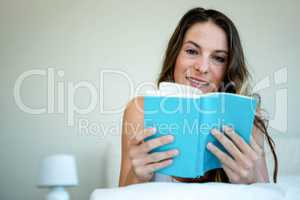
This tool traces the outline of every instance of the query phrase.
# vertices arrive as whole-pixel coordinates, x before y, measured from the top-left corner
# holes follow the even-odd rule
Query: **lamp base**
[[[46,199],[47,200],[69,200],[70,198],[68,193],[63,187],[59,187],[59,186],[57,187],[52,187],[50,192],[47,194]]]

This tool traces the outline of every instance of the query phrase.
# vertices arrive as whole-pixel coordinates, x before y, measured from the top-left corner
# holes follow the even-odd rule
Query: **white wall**
[[[134,91],[139,84],[145,81],[153,81],[157,78],[166,44],[180,17],[190,8],[197,6],[218,9],[225,12],[236,24],[239,29],[249,64],[253,69],[255,83],[270,76],[271,86],[261,91],[265,107],[269,112],[271,118],[275,116],[276,106],[275,96],[277,89],[287,89],[288,117],[288,129],[282,133],[274,128],[270,129],[277,142],[290,137],[294,141],[300,136],[297,125],[300,99],[297,78],[299,74],[299,33],[298,12],[300,5],[298,0],[278,1],[215,1],[119,1],[113,0],[91,1],[67,1],[55,0],[47,1],[29,0],[25,1],[9,0],[0,0],[0,65],[1,69],[0,78],[1,95],[0,138],[0,200],[23,199],[41,199],[46,191],[36,187],[38,161],[44,156],[56,153],[74,153],[78,163],[80,186],[70,189],[73,200],[87,199],[92,190],[98,187],[116,186],[119,167],[120,151],[120,128],[121,112],[114,114],[106,114],[100,111],[100,104],[106,108],[123,107],[131,95],[130,84],[132,84]],[[53,68],[55,75],[55,90],[54,113],[46,113],[35,115],[23,112],[14,100],[14,87],[17,79],[24,72],[35,69],[43,70],[47,73],[47,68]],[[68,84],[75,84],[81,81],[89,81],[97,90],[97,105],[93,111],[82,115],[76,113],[74,126],[67,125],[69,109]],[[35,108],[47,107],[51,102],[47,95],[47,77],[35,75],[25,80],[21,88],[21,96],[24,103]],[[84,135],[78,128],[78,119],[86,119],[99,126],[104,126],[106,135],[100,130],[96,134]],[[88,90],[80,88],[75,96],[75,104],[82,108],[89,104],[90,99]],[[287,66],[288,82],[281,85],[274,85],[274,72]],[[65,83],[64,97],[65,107],[62,114],[57,111],[58,100],[57,88],[59,83]],[[123,77],[111,74],[104,77],[104,86],[100,79],[100,71],[109,70],[122,70],[129,76],[130,82]],[[279,168],[283,174],[289,173],[300,174],[300,169],[290,166]],[[285,154],[280,154],[284,161],[289,161],[287,155],[289,146],[284,145]],[[64,77],[56,75],[59,70],[64,70]],[[274,124],[284,125],[282,119]],[[101,97],[105,98],[103,104],[99,103]],[[295,163],[299,162],[299,157],[295,157]],[[294,142],[294,147],[300,142]]]

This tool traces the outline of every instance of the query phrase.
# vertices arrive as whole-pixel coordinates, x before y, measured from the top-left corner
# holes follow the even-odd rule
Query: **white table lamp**
[[[51,189],[47,196],[46,200],[70,200],[68,192],[63,188],[65,187],[74,186],[78,185],[78,178],[77,174],[75,158],[71,155],[61,154],[51,156],[47,157],[40,163],[39,175],[38,186],[41,187],[47,187]]]

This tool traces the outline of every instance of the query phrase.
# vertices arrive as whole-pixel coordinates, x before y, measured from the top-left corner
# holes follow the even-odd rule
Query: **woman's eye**
[[[217,62],[221,63],[225,63],[226,59],[222,57],[218,56],[215,56],[214,58]]]
[[[197,55],[198,53],[196,50],[192,49],[187,49],[186,52],[187,54],[192,55]]]

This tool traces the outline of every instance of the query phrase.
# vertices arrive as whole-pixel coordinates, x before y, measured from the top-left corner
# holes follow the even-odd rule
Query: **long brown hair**
[[[195,8],[188,11],[181,19],[169,41],[165,55],[161,72],[158,79],[158,84],[163,81],[174,82],[174,72],[176,60],[182,46],[185,35],[188,29],[196,23],[212,22],[222,29],[226,33],[228,44],[228,63],[223,82],[223,88],[228,89],[228,85],[233,86],[233,90],[226,90],[223,92],[230,92],[251,96],[249,81],[251,77],[246,65],[242,46],[238,32],[235,26],[231,20],[221,12],[215,10],[200,8]],[[276,184],[278,169],[278,162],[274,142],[267,131],[268,121],[260,115],[255,114],[254,124],[265,137],[267,142],[270,147],[274,160],[274,165],[273,180]],[[217,181],[227,182],[228,180],[223,170],[214,170],[214,173],[210,173],[209,177],[213,176],[213,179]],[[258,107],[260,107],[260,98],[258,98]]]

